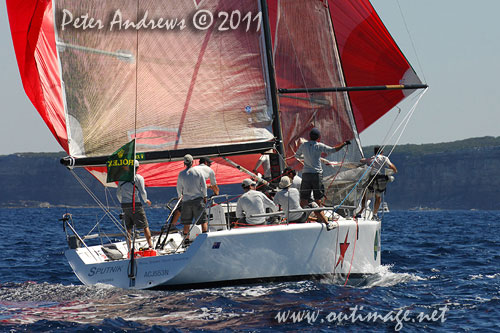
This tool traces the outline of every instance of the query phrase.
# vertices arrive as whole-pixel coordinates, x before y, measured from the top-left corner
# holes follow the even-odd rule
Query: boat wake
[[[126,290],[105,285],[81,286],[26,282],[5,284],[0,286],[0,323],[4,328],[10,325],[16,326],[23,325],[29,330],[37,331],[37,325],[47,325],[47,321],[59,327],[65,327],[69,329],[85,330],[94,325],[112,330],[147,328],[153,325],[183,327],[205,327],[210,329],[230,327],[233,318],[253,313],[253,309],[245,309],[234,310],[226,306],[228,299],[234,299],[231,295],[223,297],[223,291],[215,292],[196,290],[181,292],[174,292],[143,290]],[[259,297],[249,295],[253,294],[257,295],[262,293],[249,291],[247,296],[241,295],[242,299]],[[235,294],[242,291],[233,290]]]
[[[375,274],[359,276],[353,276],[337,275],[321,279],[321,283],[344,286],[343,285],[359,288],[388,287],[394,286],[396,285],[413,281],[420,281],[425,279],[415,274],[391,272],[392,265],[381,265]]]

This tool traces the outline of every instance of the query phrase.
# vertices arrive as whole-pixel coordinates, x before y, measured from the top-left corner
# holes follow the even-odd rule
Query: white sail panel
[[[56,22],[58,48],[66,99],[66,109],[70,151],[72,155],[87,156],[107,155],[133,138],[137,138],[137,151],[156,151],[267,141],[274,137],[271,131],[272,112],[267,95],[261,47],[261,31],[254,28],[246,32],[246,25],[240,24],[239,29],[220,31],[217,24],[206,30],[195,29],[191,21],[197,7],[192,0],[176,1],[176,7],[169,1],[63,1],[56,1]],[[258,13],[257,0],[204,1],[201,8],[216,15],[221,11],[230,13],[236,9],[244,13]],[[83,15],[101,20],[104,29],[71,28],[69,23],[62,31],[62,24],[69,20],[69,12],[75,20]],[[171,29],[163,28],[117,28],[127,20],[137,23],[142,20],[159,22],[159,17],[169,21]]]

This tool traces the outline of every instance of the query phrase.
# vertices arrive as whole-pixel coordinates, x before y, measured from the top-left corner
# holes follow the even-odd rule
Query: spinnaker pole
[[[314,88],[307,88],[285,89],[278,89],[278,93],[283,94],[311,93],[330,92],[339,92],[362,91],[390,90],[408,90],[423,89],[428,88],[428,84],[411,84],[409,85],[391,85],[369,86],[364,86],[342,87],[336,87]]]

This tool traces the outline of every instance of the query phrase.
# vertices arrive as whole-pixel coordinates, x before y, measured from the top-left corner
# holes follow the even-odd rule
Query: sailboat
[[[321,223],[288,223],[280,217],[280,224],[248,228],[233,226],[234,202],[218,202],[213,196],[207,208],[210,218],[208,233],[191,232],[192,244],[186,246],[180,233],[164,228],[152,237],[156,251],[131,253],[121,223],[105,204],[99,203],[119,231],[116,236],[78,233],[76,216],[68,214],[63,217],[69,248],[64,252],[71,267],[81,282],[88,285],[103,283],[123,288],[141,289],[163,287],[192,286],[283,278],[301,279],[312,276],[366,274],[376,273],[381,264],[381,221],[356,217],[356,211],[368,179],[366,167],[359,167],[358,162],[363,156],[359,134],[412,93],[425,91],[427,85],[423,84],[398,47],[368,0],[188,0],[166,1],[127,0],[114,1],[6,0],[13,41],[21,77],[27,95],[68,157],[60,161],[73,173],[75,168],[85,168],[108,190],[116,187],[116,182],[107,182],[106,162],[111,154],[128,142],[135,140],[136,158],[141,164],[141,173],[148,187],[175,187],[184,154],[212,158],[218,185],[239,183],[248,176],[262,153],[269,153],[273,172],[271,184],[278,182],[284,166],[301,170],[294,153],[313,127],[321,128],[323,143],[332,146],[350,139],[352,144],[340,151],[325,157],[324,180],[327,197],[324,210],[337,227],[330,231]],[[145,239],[139,236],[133,241],[137,249],[146,246]],[[92,237],[101,241],[91,245]]]

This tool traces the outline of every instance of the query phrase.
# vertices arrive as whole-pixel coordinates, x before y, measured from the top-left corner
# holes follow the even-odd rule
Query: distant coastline
[[[427,144],[409,144],[397,146],[390,157],[392,162],[397,165],[399,171],[394,182],[389,184],[385,197],[391,210],[423,210],[450,209],[469,210],[473,209],[484,210],[500,210],[500,178],[497,173],[500,168],[500,137],[479,137],[445,143]],[[35,153],[34,152],[0,155],[0,208],[21,208],[26,207],[35,208],[58,207],[96,207],[95,203],[70,174],[59,162],[60,158],[66,156],[66,152]],[[162,207],[167,200],[175,195],[175,188],[149,188],[148,191],[153,202],[158,207]],[[94,192],[105,200],[103,188],[93,176],[81,169],[75,169],[77,173]],[[237,193],[239,188],[229,184],[221,193]],[[365,156],[373,155],[373,146],[364,147]],[[386,147],[385,152],[389,153],[392,147]]]

